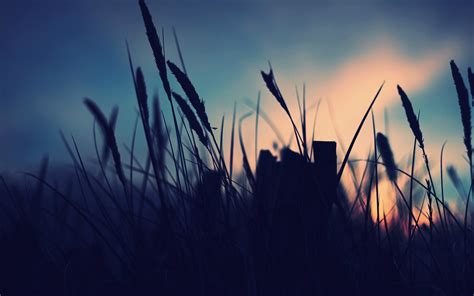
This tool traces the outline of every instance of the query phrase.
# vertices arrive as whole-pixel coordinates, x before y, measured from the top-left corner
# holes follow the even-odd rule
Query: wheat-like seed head
[[[424,142],[422,133],[417,116],[416,116],[411,103],[408,97],[402,88],[398,85],[397,86],[398,92],[401,98],[401,99],[406,115],[408,121],[411,129],[413,133],[419,144],[420,148],[424,149]]]

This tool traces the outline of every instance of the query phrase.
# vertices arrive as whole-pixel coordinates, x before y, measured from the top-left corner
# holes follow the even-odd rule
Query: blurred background
[[[317,104],[320,100],[315,137],[320,140],[337,140],[342,148],[349,144],[360,120],[381,83],[386,82],[374,109],[377,130],[388,134],[398,163],[403,167],[410,161],[413,139],[395,86],[399,83],[411,98],[415,111],[420,110],[420,120],[427,147],[437,179],[439,172],[439,154],[443,142],[447,141],[445,162],[456,166],[464,177],[467,171],[458,102],[448,63],[454,58],[467,82],[467,68],[474,65],[474,40],[473,1],[389,1],[379,0],[347,1],[234,0],[222,1],[162,1],[148,0],[156,25],[163,29],[166,56],[180,66],[171,28],[176,28],[188,74],[205,102],[212,126],[219,127],[225,115],[225,148],[228,153],[233,106],[236,102],[238,116],[253,110],[248,106],[256,104],[258,92],[261,91],[261,108],[278,127],[284,139],[289,140],[291,133],[290,123],[266,88],[260,74],[260,70],[268,71],[270,60],[278,83],[295,118],[299,118],[296,89],[302,98],[304,84],[309,124],[313,122]],[[0,172],[13,172],[35,169],[43,155],[48,154],[52,164],[70,163],[69,158],[59,136],[59,130],[76,138],[81,152],[93,159],[92,118],[83,105],[83,97],[91,97],[107,113],[117,104],[120,109],[117,131],[119,147],[130,144],[137,107],[126,53],[125,40],[129,42],[135,66],[141,66],[144,71],[149,94],[158,93],[166,115],[169,109],[146,36],[137,1],[119,0],[102,1],[90,0],[26,0],[22,1],[1,1],[0,6],[0,57],[2,68],[0,72]],[[354,157],[366,158],[372,146],[372,125],[369,118],[356,146]],[[258,148],[271,148],[278,138],[262,119],[260,126]],[[243,123],[244,141],[249,151],[254,151],[254,129],[255,117]],[[255,165],[255,153],[249,153],[251,164]],[[143,135],[139,133],[137,142],[144,144]],[[236,159],[240,160],[240,149],[236,149]]]

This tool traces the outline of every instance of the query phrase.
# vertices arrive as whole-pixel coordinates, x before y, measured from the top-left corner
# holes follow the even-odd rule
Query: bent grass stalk
[[[428,174],[434,196],[437,196],[432,176],[428,157],[425,148],[424,141],[418,118],[415,114],[411,103],[408,97],[402,88],[397,84],[397,89],[401,99],[402,103],[408,122],[413,133],[418,142],[419,146],[422,151],[423,157]],[[446,229],[445,225],[446,221],[444,221],[440,208],[439,203],[439,198],[436,198],[435,200],[440,221],[440,222],[446,234]],[[445,207],[444,202],[441,206]]]
[[[469,94],[462,77],[457,66],[453,60],[451,60],[450,64],[452,76],[454,81],[459,103],[464,135],[464,143],[466,148],[466,152],[469,162],[469,167],[471,183],[471,188],[467,197],[465,210],[464,221],[464,247],[465,259],[468,260],[468,241],[467,237],[468,233],[468,217],[470,197],[472,193],[472,186],[474,182],[473,170],[472,151],[471,128],[472,130],[471,121],[471,108],[469,98]],[[468,78],[471,85],[471,92],[472,90],[472,80],[469,76],[469,70],[468,72]]]

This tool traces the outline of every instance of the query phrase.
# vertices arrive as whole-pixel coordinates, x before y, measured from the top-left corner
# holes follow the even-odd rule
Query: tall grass
[[[84,161],[77,142],[60,134],[73,163],[55,180],[46,157],[37,173],[18,183],[1,175],[0,209],[5,215],[0,216],[0,293],[7,295],[196,295],[394,295],[468,295],[473,292],[472,225],[468,223],[472,176],[467,190],[455,167],[448,165],[446,171],[465,205],[464,213],[460,214],[447,204],[441,171],[441,196],[437,195],[419,119],[405,91],[397,87],[414,141],[411,162],[405,168],[397,162],[388,137],[377,130],[373,107],[385,84],[379,87],[357,125],[351,142],[337,168],[335,142],[314,142],[319,102],[316,109],[312,131],[307,122],[311,108],[307,108],[305,85],[301,101],[297,90],[300,122],[298,127],[278,86],[271,66],[268,73],[261,71],[262,82],[289,119],[299,152],[293,152],[286,146],[276,126],[263,110],[259,93],[255,109],[255,151],[248,150],[243,125],[253,112],[239,116],[234,104],[230,136],[224,133],[225,121],[223,116],[217,138],[204,103],[186,70],[177,34],[173,31],[181,66],[165,58],[163,33],[160,39],[145,0],[138,3],[166,99],[155,96],[150,101],[142,69],[132,64],[132,55],[127,44],[128,59],[138,110],[130,146],[120,150],[115,129],[119,109],[113,108],[108,119],[94,101],[85,98],[84,103],[94,120],[93,133],[96,158],[94,173]],[[450,63],[460,107],[464,138],[470,169],[472,173],[471,119],[468,90],[455,63]],[[364,160],[355,160],[350,156],[370,112],[372,116],[373,149]],[[269,150],[259,151],[259,126],[268,124],[284,147],[279,161]],[[357,193],[351,196],[343,177],[349,165]],[[147,144],[145,155],[137,155],[135,143],[141,131]],[[162,103],[170,103],[173,123],[170,129],[161,107]],[[415,171],[417,142],[423,156],[424,171]],[[172,88],[168,78],[169,70],[184,94]],[[355,162],[364,163],[362,176],[356,176]],[[256,169],[252,169],[247,153],[255,153]],[[392,195],[397,199],[391,209],[385,205]],[[235,159],[235,146],[242,150],[242,160]],[[472,95],[474,82],[469,68],[468,79]],[[102,134],[101,140],[96,138],[96,125]],[[444,145],[440,159],[442,169]],[[393,190],[385,192],[386,184]]]

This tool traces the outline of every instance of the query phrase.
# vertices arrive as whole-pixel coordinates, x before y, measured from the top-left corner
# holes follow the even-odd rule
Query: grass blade
[[[253,192],[255,192],[256,184],[255,179],[251,170],[246,152],[245,146],[243,141],[242,130],[242,124],[245,119],[252,115],[253,111],[245,114],[240,118],[239,123],[239,139],[243,157],[243,167],[245,171],[248,180]]]
[[[125,194],[127,191],[125,174],[124,173],[120,154],[117,145],[115,135],[113,131],[109,125],[107,120],[102,112],[95,102],[88,98],[84,98],[84,103],[94,117],[97,122],[101,128],[105,138],[106,143],[111,151],[115,166],[116,173],[124,189]]]
[[[351,152],[359,134],[361,129],[364,124],[367,117],[374,104],[380,93],[385,83],[384,81],[381,86],[379,88],[362,119],[355,133],[347,151],[345,155],[342,163],[338,173],[336,184],[339,185],[340,182],[342,177],[343,172],[349,158]]]

